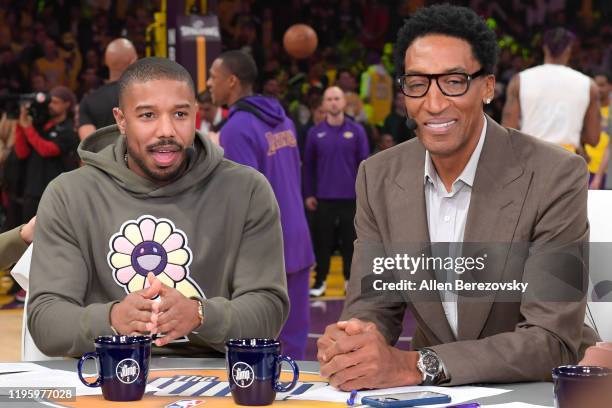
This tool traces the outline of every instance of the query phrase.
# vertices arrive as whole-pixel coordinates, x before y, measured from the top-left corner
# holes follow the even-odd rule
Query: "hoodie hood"
[[[164,186],[160,186],[130,170],[125,161],[125,155],[127,151],[126,137],[120,133],[117,125],[112,125],[98,130],[80,143],[78,153],[84,163],[97,169],[107,174],[112,178],[124,189],[137,196],[163,197],[168,196],[173,196],[193,186],[206,180],[214,171],[223,159],[223,149],[216,145],[196,131],[196,135],[193,146],[187,148],[187,157],[188,163],[187,168],[180,178]]]
[[[257,116],[264,122],[271,127],[276,127],[285,120],[285,113],[283,108],[277,99],[260,95],[255,95],[242,98],[232,105],[230,109],[228,118],[239,111],[251,110],[257,112]],[[248,107],[244,107],[244,105],[249,105]]]

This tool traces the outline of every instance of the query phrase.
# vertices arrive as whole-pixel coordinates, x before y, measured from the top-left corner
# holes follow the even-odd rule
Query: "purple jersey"
[[[360,163],[369,156],[369,144],[363,127],[359,124],[345,116],[343,124],[339,126],[332,126],[324,121],[310,129],[307,136],[304,157],[304,197],[313,196],[320,199],[356,199],[355,184],[357,172]]]
[[[231,107],[227,121],[220,131],[220,144],[224,149],[226,158],[254,168],[261,172],[270,182],[279,205],[283,232],[286,273],[293,273],[309,267],[314,264],[314,256],[308,227],[302,202],[301,187],[300,157],[297,144],[295,127],[292,121],[288,118],[277,99],[257,95],[243,98]]]

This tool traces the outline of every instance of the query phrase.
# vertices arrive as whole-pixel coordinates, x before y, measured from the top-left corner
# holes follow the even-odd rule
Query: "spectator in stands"
[[[389,27],[390,19],[388,5],[379,0],[371,0],[364,3],[362,18],[363,25],[362,30],[362,43],[368,48],[376,50],[382,50],[386,32]]]
[[[277,79],[274,75],[270,75],[264,79],[262,87],[262,95],[275,98],[281,101],[281,90]]]
[[[67,68],[65,60],[61,57],[55,40],[49,38],[45,40],[44,47],[44,56],[35,60],[35,69],[44,76],[49,87],[50,88],[60,85],[66,85],[67,81]]]
[[[387,115],[391,112],[391,108],[394,96],[393,87],[393,80],[382,63],[380,55],[375,52],[369,52],[368,59],[371,64],[361,76],[360,97],[366,104],[365,108],[369,123],[378,126],[382,126]]]
[[[289,107],[283,97],[283,90],[279,81],[276,74],[271,72],[264,76],[264,79],[262,83],[262,95],[272,97],[278,100],[283,108],[285,112],[289,112]]]
[[[599,143],[595,146],[585,145],[585,152],[589,159],[588,166],[590,175],[589,184],[589,189],[604,189],[606,184],[606,175],[608,168],[609,157],[610,125],[610,75],[606,72],[597,73],[593,78],[598,87],[600,104],[601,126]]]
[[[344,93],[345,104],[344,113],[350,117],[354,121],[359,123],[365,129],[371,151],[373,150],[379,142],[380,135],[377,128],[369,124],[368,117],[367,107],[364,103],[360,95],[357,91],[358,85],[355,76],[351,70],[346,68],[340,68],[337,73],[336,78],[335,85],[342,89]]]
[[[380,138],[380,140],[373,154],[383,151],[394,146],[395,144],[393,137],[389,134],[387,133],[383,133]]]
[[[217,127],[228,114],[224,110],[224,108],[215,106],[213,102],[210,90],[207,90],[201,93],[197,97],[198,106],[199,108],[196,120],[196,127],[204,137],[211,132],[216,132],[218,131]]]
[[[101,81],[97,74],[97,70],[93,68],[87,68],[82,71],[76,93],[78,99],[81,100],[88,94],[96,90],[100,87]],[[80,123],[80,118],[75,122]]]
[[[71,32],[67,32],[62,35],[62,47],[60,50],[60,57],[64,59],[66,66],[66,85],[74,91],[78,85],[78,76],[81,71],[83,61],[81,53]]]
[[[109,70],[109,80],[105,85],[90,94],[85,96],[81,102],[79,112],[79,123],[78,134],[80,139],[83,140],[97,129],[114,124],[112,109],[118,106],[118,79],[128,66],[135,62],[138,58],[136,51],[132,43],[128,40],[124,38],[119,38],[114,40],[107,46],[105,54],[105,63]]]
[[[96,71],[100,71],[101,65],[100,60],[100,56],[96,48],[91,48],[86,52],[85,57],[84,67],[87,68],[92,68],[96,70]]]
[[[359,14],[359,10],[356,10],[353,3],[349,0],[341,0],[339,3],[337,12],[335,18],[338,29],[338,33],[350,33],[352,36],[359,32],[362,24],[360,18]]]
[[[317,94],[314,98],[310,98],[309,103],[310,115],[307,123],[303,125],[297,125],[298,136],[297,140],[298,146],[300,150],[300,156],[303,160],[305,146],[307,135],[311,128],[317,125],[322,122],[325,118],[326,114],[323,105],[323,98]]]
[[[358,85],[355,77],[351,70],[347,68],[339,68],[336,74],[336,79],[334,85],[338,86],[345,94],[345,95],[350,92],[357,92]]]
[[[0,49],[0,92],[3,90],[8,93],[16,94],[24,91],[26,87],[26,80],[20,68],[16,53],[11,47],[7,46]]]
[[[5,232],[23,224],[22,209],[22,201],[24,185],[25,170],[24,172],[25,163],[19,159],[16,155],[14,147],[17,121],[16,119],[9,119],[7,114],[3,113],[0,123],[0,138],[2,141],[2,166],[1,179],[3,204],[5,217],[1,231]]]
[[[34,72],[31,77],[30,80],[31,88],[32,92],[46,92],[50,89],[49,88],[47,81],[44,75]]]
[[[393,109],[390,114],[386,118],[382,130],[383,133],[391,135],[395,144],[398,144],[415,137],[414,131],[406,127],[406,112],[404,102],[404,96],[399,90],[394,97]]]
[[[14,142],[16,121],[15,119],[10,119],[5,111],[0,116],[0,166],[4,161],[11,150],[13,146]]]

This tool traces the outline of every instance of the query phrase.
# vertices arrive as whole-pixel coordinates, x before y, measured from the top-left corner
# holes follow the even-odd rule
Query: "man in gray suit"
[[[587,276],[585,247],[589,232],[587,217],[587,167],[580,157],[498,124],[482,111],[494,96],[494,72],[498,51],[495,35],[471,9],[440,4],[416,12],[400,31],[396,45],[398,73],[409,121],[419,137],[378,154],[361,163],[357,179],[356,242],[348,293],[341,321],[328,327],[317,343],[321,374],[342,390],[421,384],[459,385],[469,383],[535,381],[549,380],[552,367],[578,362],[587,346],[595,343],[596,333],[583,324],[585,311],[584,282]],[[393,255],[403,253],[424,262],[437,253],[434,243],[455,243],[461,253],[479,254],[479,245],[491,254],[480,274],[472,275],[473,282],[529,284],[528,290],[485,292],[423,288],[422,284],[438,277],[439,269],[416,268],[405,276],[398,272],[403,265]],[[418,325],[411,345],[417,351],[404,351],[392,346],[398,339],[406,307],[414,316]],[[404,290],[394,292],[391,285],[377,298],[368,296],[383,285],[377,279],[390,273],[394,284],[410,281]],[[449,269],[469,281],[457,263]],[[384,258],[390,263],[383,275],[378,268]],[[400,293],[399,302],[390,292]]]

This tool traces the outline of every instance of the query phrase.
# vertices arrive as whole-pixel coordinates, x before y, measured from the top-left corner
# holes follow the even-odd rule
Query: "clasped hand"
[[[195,300],[187,298],[175,289],[162,283],[153,273],[149,273],[147,279],[149,286],[139,291],[128,294],[123,300],[112,307],[110,315],[111,324],[119,334],[164,334],[164,337],[159,338],[154,342],[158,346],[163,346],[173,340],[186,335],[199,326],[200,322],[198,309],[201,305]],[[159,296],[160,300],[154,299]]]
[[[368,388],[386,388],[400,386],[420,384],[422,380],[422,376],[416,365],[419,353],[411,351],[403,351],[389,345],[374,323],[352,319],[348,321],[342,321],[328,326],[323,336],[319,338],[317,342],[321,376],[329,379],[330,384],[341,390],[346,391]]]

